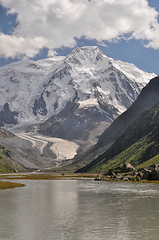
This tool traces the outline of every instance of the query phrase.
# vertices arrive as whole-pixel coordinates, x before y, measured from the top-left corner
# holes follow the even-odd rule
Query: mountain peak
[[[74,49],[70,54],[63,59],[63,57],[59,57],[51,59],[45,59],[38,61],[22,61],[15,64],[9,65],[1,68],[0,76],[1,80],[0,85],[1,90],[0,95],[1,102],[0,109],[0,121],[4,114],[3,107],[7,102],[11,113],[18,112],[19,114],[16,118],[19,126],[24,126],[31,123],[33,124],[45,121],[52,116],[57,114],[63,110],[68,102],[74,102],[74,99],[78,99],[79,103],[79,109],[93,109],[92,106],[93,106],[103,113],[109,124],[122,112],[128,108],[136,98],[142,89],[154,75],[146,73],[136,67],[129,64],[113,60],[104,55],[100,49],[96,46],[82,46],[84,47]]]
[[[76,48],[66,57],[66,61],[67,61],[74,64],[75,63],[79,65],[80,65],[85,62],[89,62],[91,64],[96,64],[101,63],[104,59],[105,64],[108,63],[108,59],[109,60],[97,46],[82,46],[84,47]]]
[[[103,54],[101,50],[96,46],[84,46],[82,47],[78,47],[72,50],[72,53],[76,52],[80,53],[78,52],[90,52],[88,53],[95,52],[93,53],[97,52],[101,52],[99,53]]]

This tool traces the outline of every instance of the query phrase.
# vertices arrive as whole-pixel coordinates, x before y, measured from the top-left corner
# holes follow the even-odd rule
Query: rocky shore
[[[122,167],[118,167],[113,169],[111,169],[107,172],[99,175],[93,180],[98,181],[105,180],[128,181],[141,181],[145,180],[150,181],[155,181],[159,180],[159,164],[154,164],[146,168],[135,169],[130,163],[124,163]]]

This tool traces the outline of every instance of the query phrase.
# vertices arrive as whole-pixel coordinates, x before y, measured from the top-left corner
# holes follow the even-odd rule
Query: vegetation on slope
[[[159,163],[159,139],[158,135],[159,131],[159,103],[154,106],[143,113],[141,117],[136,120],[115,142],[110,149],[88,165],[79,171],[85,172],[89,171],[98,172],[104,172],[111,168],[119,166],[125,162],[129,162],[131,164],[136,167],[146,167],[154,163]]]
[[[125,131],[133,123],[142,115],[144,111],[145,111],[156,104],[159,100],[159,77],[155,77],[155,78],[151,80],[143,90],[136,100],[127,111],[126,111],[117,118],[114,121],[103,133],[99,138],[99,139],[96,145],[92,148],[85,154],[78,159],[75,158],[75,160],[78,160],[71,166],[77,169],[81,168],[85,166],[94,160],[99,156],[108,150],[113,144]]]
[[[16,163],[15,165],[11,158],[11,155],[8,149],[7,150],[4,146],[0,145],[0,173],[6,173],[13,172],[17,171],[15,169]],[[0,129],[0,138],[6,138],[13,137],[14,135],[8,131],[3,129]]]

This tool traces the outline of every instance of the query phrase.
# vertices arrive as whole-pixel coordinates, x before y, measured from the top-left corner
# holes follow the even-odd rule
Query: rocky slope
[[[0,143],[0,173],[5,173],[14,172],[22,170],[24,170],[24,168],[13,160],[12,158],[12,154],[9,147],[8,149],[5,144]],[[3,139],[8,139],[14,137],[14,135],[6,130],[2,129],[0,129],[0,142],[2,138]]]
[[[77,158],[77,168],[79,168],[87,164],[95,159],[109,149],[116,139],[120,137],[123,132],[138,118],[145,110],[152,106],[159,101],[159,78],[157,77],[153,79],[152,79],[148,85],[144,88],[139,96],[136,100],[127,111],[126,111],[122,114],[116,119],[114,121],[102,134],[99,138],[99,139],[96,145],[91,148],[88,152],[79,158]]]
[[[116,61],[106,56],[96,47],[84,47],[73,50],[67,57],[58,57],[36,61],[29,61],[31,60],[22,61],[2,67],[0,69],[0,125],[17,133],[22,133],[25,131],[38,133],[51,137],[60,138],[71,141],[75,141],[80,146],[78,152],[85,151],[91,146],[96,143],[98,138],[107,127],[112,123],[114,119],[128,108],[132,104],[139,94],[141,90],[149,81],[154,75],[142,71],[132,64]]]
[[[82,47],[74,50],[67,56],[64,59],[60,58],[41,60],[36,62],[32,61],[23,61],[5,66],[0,68],[0,76],[1,80],[0,85],[0,92],[1,106],[0,119],[2,124],[10,124],[20,126],[28,125],[38,123],[60,113],[70,103],[77,105],[76,108],[81,109],[86,109],[97,108],[101,113],[104,113],[105,117],[109,123],[118,115],[129,107],[136,98],[142,89],[154,75],[143,72],[132,64],[124,63],[120,61],[115,61],[107,57],[96,47]]]
[[[114,143],[106,152],[101,155],[88,165],[79,171],[99,171],[103,172],[109,169],[121,166],[123,163],[128,162],[134,166],[139,168],[142,167],[147,167],[151,165],[159,162],[159,140],[158,136],[159,128],[159,77],[156,77],[144,88],[140,95],[131,107],[124,113],[112,124],[111,129],[114,124],[117,127],[114,129],[114,136],[116,136],[116,141]],[[127,125],[127,121],[131,122],[129,121],[134,122],[126,129],[128,130],[123,131],[122,124]],[[104,141],[104,134],[102,137],[102,141]],[[121,128],[120,134],[118,133]],[[108,140],[106,137],[106,143]],[[105,137],[107,136],[105,132]],[[150,108],[148,107],[153,106]],[[116,130],[116,135],[115,134]]]
[[[15,167],[16,171],[22,170],[26,171],[31,170],[37,170],[49,168],[54,168],[58,166],[63,163],[63,160],[65,162],[76,154],[76,149],[78,148],[78,144],[76,147],[76,144],[71,142],[52,138],[50,139],[46,137],[38,135],[33,135],[25,133],[16,135],[12,135],[8,137],[0,137],[0,144],[1,148],[8,152],[10,159],[17,165],[21,167],[16,168]],[[73,156],[69,154],[74,154]],[[57,156],[55,154],[56,152]]]
[[[145,84],[150,80],[150,75],[144,73],[133,65],[116,61],[105,56],[103,54],[97,47],[84,47],[79,49],[75,49],[71,54],[67,56],[64,62],[65,67],[58,68],[52,77],[55,83],[59,85],[59,77],[65,86],[65,90],[62,94],[62,97],[69,97],[62,110],[58,112],[41,125],[39,129],[40,133],[51,136],[63,138],[70,140],[89,140],[94,143],[101,134],[112,122],[116,117],[129,107],[136,98]],[[60,85],[60,89],[64,88]]]

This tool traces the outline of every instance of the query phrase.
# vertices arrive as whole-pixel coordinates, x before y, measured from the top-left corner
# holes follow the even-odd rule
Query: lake
[[[26,187],[13,189],[3,190],[0,191],[0,240],[139,240],[159,240],[159,184],[124,183],[108,182],[96,182],[91,179],[84,179],[82,180],[52,180],[20,180],[16,182],[26,183]]]

